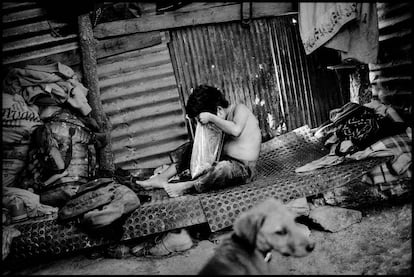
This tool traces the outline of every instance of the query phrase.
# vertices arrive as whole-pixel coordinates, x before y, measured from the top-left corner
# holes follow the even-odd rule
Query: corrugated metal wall
[[[72,26],[66,23],[59,23],[50,20],[44,10],[35,2],[2,2],[2,69],[3,71],[10,67],[19,66],[26,64],[45,64],[59,61],[70,66],[78,64],[80,60],[77,30],[77,26]],[[78,66],[72,68],[79,74]],[[57,32],[56,36],[52,34],[53,30]]]
[[[177,81],[184,100],[187,100],[192,88],[202,83],[206,83],[224,90],[229,100],[243,102],[252,109],[259,119],[263,139],[267,140],[277,134],[276,127],[284,121],[287,125],[287,129],[291,130],[306,124],[315,127],[327,119],[329,110],[337,107],[344,103],[344,97],[341,96],[336,82],[324,82],[328,78],[335,81],[335,75],[318,65],[318,56],[306,56],[299,39],[296,15],[287,15],[273,18],[253,20],[248,28],[243,28],[239,22],[198,26],[178,29],[171,31],[171,38],[170,49],[173,54],[173,58]]]
[[[99,82],[103,107],[113,126],[111,134],[112,140],[112,148],[115,158],[114,163],[124,169],[133,171],[138,168],[155,167],[170,162],[168,152],[179,146],[187,140],[188,136],[173,70],[166,42],[158,45],[139,50],[132,51],[98,60],[98,68]]]
[[[267,34],[267,25],[265,20],[255,20],[249,28],[241,28],[239,23],[226,23],[185,28],[172,31],[170,48],[174,54],[175,60],[175,70],[177,75],[178,85],[181,90],[186,102],[192,89],[200,84],[205,83],[224,90],[229,100],[233,102],[238,101],[243,102],[261,116],[262,120],[259,120],[263,136],[269,131],[266,122],[267,113],[274,115],[278,120],[281,116],[279,106],[279,95],[272,92],[277,91],[268,35],[260,38],[260,34]],[[259,49],[265,51],[257,51]]]
[[[398,1],[396,2],[377,3],[379,32],[379,51],[378,64],[373,65],[369,64],[370,74],[370,81],[374,83],[381,83],[389,88],[385,92],[386,101],[390,103],[408,118],[412,115],[412,89],[413,85],[412,78],[412,2],[402,2]]]

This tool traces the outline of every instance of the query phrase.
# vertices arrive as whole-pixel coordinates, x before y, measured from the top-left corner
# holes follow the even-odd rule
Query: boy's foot
[[[151,178],[146,180],[140,181],[141,180],[136,180],[135,183],[139,185],[146,190],[148,190],[156,188],[163,188],[166,183],[167,185],[167,180],[162,179],[164,178],[159,178],[159,176],[155,176]]]
[[[183,195],[188,189],[192,187],[192,183],[191,185],[190,182],[181,182],[179,183],[168,183],[163,186],[163,187],[167,193],[170,197],[178,197]]]

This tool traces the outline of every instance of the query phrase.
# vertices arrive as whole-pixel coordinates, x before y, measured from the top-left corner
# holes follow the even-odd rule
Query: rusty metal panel
[[[2,61],[3,69],[16,66],[22,66],[28,64],[42,64],[55,62],[59,61],[70,66],[79,63],[80,59],[77,30],[77,26],[51,20],[44,9],[40,7],[37,2],[2,2]],[[73,69],[79,74],[78,68]]]
[[[155,167],[170,162],[168,152],[174,149],[187,140],[188,136],[173,70],[167,46],[163,43],[152,47],[133,51],[98,60],[98,72],[101,97],[104,110],[111,122],[112,126],[111,136],[112,140],[112,149],[115,158],[114,163],[124,169],[133,171],[140,168]]]
[[[245,103],[255,114],[259,119],[263,140],[279,135],[276,128],[285,121],[288,130],[292,130],[306,124],[312,127],[318,126],[326,120],[330,110],[342,105],[344,101],[342,96],[338,97],[339,91],[332,83],[320,84],[326,81],[326,75],[319,73],[319,57],[314,55],[310,57],[306,56],[300,41],[296,14],[291,14],[270,18],[253,20],[247,28],[243,28],[240,22],[235,22],[197,26],[175,29],[170,32],[171,36],[170,50],[173,54],[173,63],[177,81],[183,101],[187,100],[192,88],[202,83],[206,83],[224,90],[227,97],[232,102],[236,101]]]
[[[370,82],[383,85],[385,88],[383,96],[385,101],[393,105],[401,113],[409,118],[412,113],[412,18],[412,2],[387,2],[385,3],[377,3],[378,22],[379,32],[379,52],[378,63],[369,65],[370,72],[369,75]]]
[[[285,110],[288,129],[294,129],[306,124],[312,127],[318,126],[328,119],[329,110],[341,106],[347,101],[338,88],[336,76],[329,72],[324,65],[326,59],[323,52],[315,53],[311,55],[306,55],[299,35],[297,14],[292,15],[282,16],[268,20],[270,26],[273,46],[278,72],[278,76],[283,97],[284,110]],[[332,59],[331,63],[336,62]]]
[[[259,119],[263,137],[271,137],[271,129],[267,121],[267,117],[273,117],[277,126],[282,116],[279,107],[279,98],[272,61],[266,21],[262,19],[253,21],[247,28],[243,28],[239,22],[212,24],[176,29],[171,31],[171,38],[170,49],[175,58],[173,62],[179,89],[183,96],[183,100],[187,101],[192,88],[200,84],[205,83],[222,89],[230,101],[242,102],[252,109]]]

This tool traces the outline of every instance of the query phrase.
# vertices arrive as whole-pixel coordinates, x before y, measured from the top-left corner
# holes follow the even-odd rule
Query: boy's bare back
[[[229,156],[240,160],[247,161],[256,161],[259,155],[261,143],[261,132],[259,126],[258,121],[254,115],[245,104],[236,104],[234,112],[234,116],[232,120],[235,124],[241,127],[241,131],[239,136],[227,136],[229,137],[225,142],[223,150],[225,154]]]

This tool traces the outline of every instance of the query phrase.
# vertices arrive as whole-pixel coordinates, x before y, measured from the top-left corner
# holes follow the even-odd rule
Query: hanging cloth
[[[357,18],[357,3],[316,2],[301,2],[299,5],[299,30],[306,54],[310,54],[315,50],[326,43],[336,35],[345,24]],[[347,50],[345,43],[345,47],[338,50]]]
[[[306,54],[309,54],[318,48],[322,46],[340,51],[342,60],[347,60],[352,59],[362,63],[377,63],[378,49],[378,40],[379,36],[377,10],[375,3],[327,3],[306,2],[299,4],[299,29]]]

